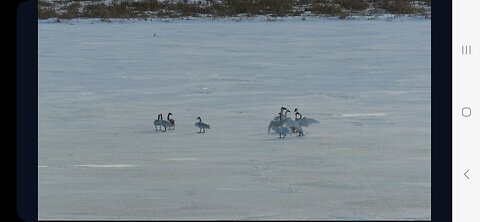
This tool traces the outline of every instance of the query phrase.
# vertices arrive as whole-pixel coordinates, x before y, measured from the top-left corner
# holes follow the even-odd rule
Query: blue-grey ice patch
[[[123,164],[108,164],[106,165],[73,165],[71,166],[78,167],[83,167],[100,168],[118,168],[133,167],[137,165]]]

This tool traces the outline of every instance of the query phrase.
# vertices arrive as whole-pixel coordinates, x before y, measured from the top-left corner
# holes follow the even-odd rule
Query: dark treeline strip
[[[379,14],[383,13],[402,14],[414,14],[427,15],[426,8],[431,7],[431,0],[320,0],[228,0],[218,1],[206,0],[201,2],[191,3],[187,3],[183,1],[173,2],[160,2],[156,0],[131,1],[125,0],[113,0],[110,5],[97,0],[83,1],[78,0],[64,1],[54,1],[48,2],[44,0],[38,0],[38,19],[59,18],[63,19],[82,18],[145,18],[150,17],[169,18],[186,17],[190,16],[195,17],[205,16],[210,17],[222,17],[267,15],[276,17],[289,16],[313,15],[336,16],[343,18],[350,15],[366,15],[372,12]]]

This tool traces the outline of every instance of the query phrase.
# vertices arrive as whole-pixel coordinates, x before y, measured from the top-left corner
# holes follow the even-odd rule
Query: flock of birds
[[[291,111],[285,107],[281,107],[279,114],[279,116],[274,117],[274,119],[270,121],[268,128],[269,133],[272,129],[279,134],[279,138],[285,138],[286,134],[298,133],[298,136],[304,136],[303,127],[307,127],[315,123],[320,123],[317,120],[310,118],[303,117],[296,107],[294,111],[295,117],[294,121],[286,115]]]
[[[307,127],[315,123],[320,123],[317,120],[310,118],[303,117],[300,113],[296,107],[294,111],[295,118],[294,120],[287,116],[290,110],[282,106],[280,109],[279,115],[275,117],[270,122],[268,129],[268,134],[272,130],[279,134],[279,138],[285,138],[286,134],[298,133],[298,136],[305,136],[303,129],[303,127]],[[153,123],[156,131],[166,132],[168,127],[168,130],[175,130],[175,120],[169,117],[174,114],[172,113],[168,113],[166,121],[164,120],[162,114],[159,114]],[[210,125],[202,121],[201,117],[197,117],[197,121],[195,125],[200,131],[196,133],[205,133],[205,129],[210,129]]]
[[[159,130],[162,132],[166,132],[167,128],[169,129],[167,130],[175,130],[175,120],[169,117],[174,114],[170,113],[168,113],[167,118],[168,119],[164,120],[163,119],[162,113],[158,115],[156,121],[155,119],[153,123],[155,127],[156,132],[157,131]],[[195,126],[199,128],[200,130],[198,133],[205,133],[205,129],[210,129],[210,125],[203,122],[202,123],[201,117],[197,117],[198,122],[195,123]],[[162,131],[162,126],[165,129],[163,130]]]

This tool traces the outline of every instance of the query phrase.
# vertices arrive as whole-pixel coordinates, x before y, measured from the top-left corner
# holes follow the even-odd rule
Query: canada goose
[[[168,122],[169,121],[171,125],[171,127],[169,127],[169,131],[171,128],[172,126],[174,131],[175,129],[175,120],[170,118],[170,115],[174,115],[172,113],[168,113],[167,118]]]
[[[167,127],[171,127],[173,125],[169,122],[171,121],[165,120],[163,120],[163,118],[162,114],[158,115],[160,116],[160,123],[159,125],[164,127],[164,131],[163,129],[162,131],[160,126],[160,131],[165,132],[166,132]]]
[[[161,130],[160,121],[160,115],[161,117],[160,113],[157,117],[156,121],[155,119],[153,123],[155,127],[155,130],[158,131],[157,125],[158,127],[159,125]]]
[[[295,108],[295,121],[296,121],[301,125],[299,126],[307,127],[312,124],[317,123],[319,123],[319,121],[315,120],[315,119],[303,117],[302,114],[299,113],[297,108]]]
[[[197,122],[196,121],[195,126],[199,128],[201,130],[197,133],[201,133],[203,128],[203,133],[205,133],[205,129],[210,129],[210,125],[203,122],[202,121],[200,117],[197,117],[197,120],[199,120],[199,122]]]

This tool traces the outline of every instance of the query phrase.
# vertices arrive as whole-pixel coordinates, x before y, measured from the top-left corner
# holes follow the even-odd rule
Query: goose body
[[[167,118],[167,119],[170,123],[171,126],[169,128],[170,130],[172,126],[174,131],[175,129],[175,120],[170,118],[170,115],[174,115],[172,113],[168,113]]]
[[[158,123],[159,127],[160,125],[160,131],[165,132],[167,128],[167,127],[171,127],[173,125],[169,122],[171,121],[165,120],[163,120],[163,117],[161,113],[159,116]],[[164,130],[161,129],[162,125],[164,128]]]
[[[160,117],[162,115],[158,115],[156,121],[155,119],[153,123],[155,127],[156,132],[157,130],[158,132],[158,128],[159,126],[161,130]]]
[[[203,133],[205,133],[205,129],[210,129],[210,125],[206,123],[202,122],[201,118],[199,117],[197,117],[197,120],[199,120],[199,122],[197,122],[196,121],[195,126],[199,128],[200,131],[197,133],[202,133],[202,129],[203,129]]]

